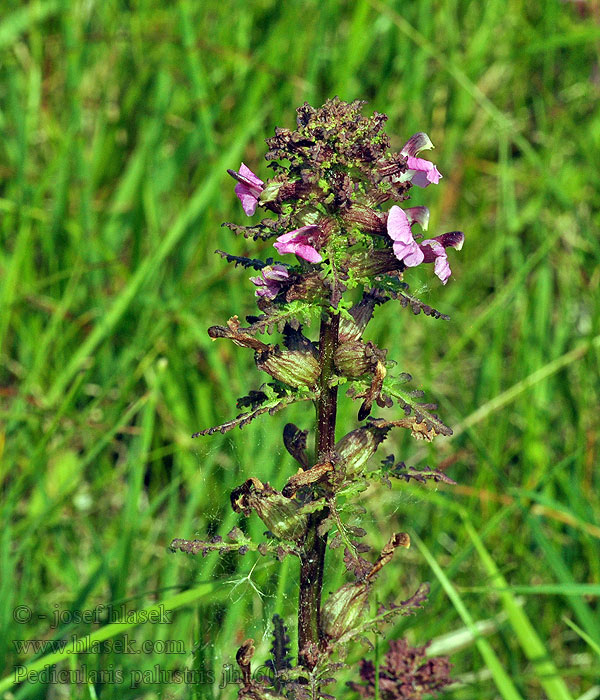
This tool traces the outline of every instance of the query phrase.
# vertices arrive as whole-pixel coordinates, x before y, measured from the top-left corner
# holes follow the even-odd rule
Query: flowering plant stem
[[[327,538],[327,534],[322,535],[318,533],[319,524],[329,515],[326,508],[311,515],[301,555],[298,624],[299,663],[310,670],[313,665],[311,650],[316,651],[321,641],[320,610]],[[337,412],[337,386],[330,386],[334,373],[334,355],[338,342],[339,314],[324,313],[321,320],[319,349],[321,372],[318,383],[318,397],[316,401],[316,438],[315,465],[333,461],[334,455],[336,418]]]

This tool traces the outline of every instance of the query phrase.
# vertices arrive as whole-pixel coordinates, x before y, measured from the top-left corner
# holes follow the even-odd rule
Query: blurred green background
[[[445,177],[439,185],[414,193],[413,203],[431,207],[431,234],[461,228],[467,243],[451,260],[454,277],[444,289],[428,268],[408,275],[414,293],[453,317],[447,324],[389,304],[379,310],[368,332],[438,405],[456,434],[425,446],[397,434],[381,449],[417,466],[443,466],[458,487],[374,486],[363,495],[369,544],[380,548],[392,529],[412,532],[413,544],[379,578],[378,596],[405,599],[425,579],[433,585],[425,610],[385,632],[450,655],[457,683],[444,696],[459,699],[600,698],[598,429],[600,334],[599,292],[600,12],[599,2],[438,0],[333,2],[52,0],[27,3],[5,0],[0,11],[0,388],[1,412],[0,652],[3,698],[233,698],[235,687],[219,691],[219,676],[243,638],[255,637],[258,664],[267,656],[269,619],[278,611],[293,625],[298,566],[257,556],[199,559],[166,551],[171,538],[226,532],[241,520],[228,507],[228,492],[252,473],[280,488],[296,467],[281,445],[281,430],[287,419],[309,428],[312,412],[301,405],[223,436],[190,440],[191,433],[235,415],[235,399],[262,382],[249,353],[228,343],[209,341],[206,327],[256,310],[247,272],[227,266],[213,251],[219,247],[235,254],[269,254],[269,246],[235,238],[220,222],[247,223],[226,171],[244,161],[264,179],[264,141],[276,126],[294,126],[295,107],[307,100],[317,107],[330,96],[368,100],[366,111],[385,111],[394,147],[424,129],[438,147],[431,156]],[[134,611],[159,603],[173,611],[171,623],[105,627],[77,621],[69,612],[122,603]],[[105,640],[83,655],[24,646],[22,640],[70,640],[90,632]],[[86,673],[79,684],[31,674],[16,688],[12,665],[39,672],[58,659],[57,669]],[[177,668],[215,671],[217,683],[183,683],[167,673]],[[354,676],[357,659],[374,653],[357,647],[333,694],[351,698],[343,683]],[[339,430],[354,428],[356,407],[343,399]],[[340,585],[339,551],[332,553],[327,589]],[[86,683],[94,670],[121,670],[123,677]],[[252,517],[243,526],[259,540],[262,524]],[[116,648],[126,632],[139,652]]]

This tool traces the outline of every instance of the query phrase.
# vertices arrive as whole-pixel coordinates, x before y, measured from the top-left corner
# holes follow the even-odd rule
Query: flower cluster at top
[[[439,183],[442,176],[433,162],[420,157],[421,152],[434,147],[426,133],[417,133],[408,140],[399,152],[392,152],[389,140],[383,129],[387,116],[377,113],[365,118],[361,113],[363,102],[346,103],[335,97],[317,110],[306,103],[297,110],[297,130],[277,128],[273,137],[266,140],[269,150],[266,156],[274,176],[264,182],[243,163],[238,171],[228,171],[237,180],[235,191],[247,216],[253,216],[258,207],[274,215],[248,227],[225,224],[232,229],[254,239],[274,239],[273,246],[281,256],[295,255],[297,266],[288,263],[255,265],[261,275],[250,278],[256,286],[256,295],[269,302],[276,300],[287,301],[308,296],[337,306],[342,293],[352,281],[370,284],[384,274],[401,280],[405,268],[433,262],[435,273],[444,285],[451,276],[447,248],[461,249],[464,239],[462,232],[452,232],[425,239],[422,232],[428,229],[429,211],[425,206],[402,208],[399,203],[409,198],[409,189]]]

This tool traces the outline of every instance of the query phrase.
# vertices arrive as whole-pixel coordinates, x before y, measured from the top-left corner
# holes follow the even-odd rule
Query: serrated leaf
[[[420,425],[425,422],[426,431],[433,431],[439,435],[449,436],[453,434],[451,429],[447,426],[435,415],[431,413],[412,397],[409,391],[401,387],[404,382],[399,382],[388,375],[384,378],[382,391],[396,399],[405,411],[407,415],[413,415],[415,419],[415,425]]]
[[[218,249],[214,251],[228,262],[233,263],[236,268],[239,265],[245,268],[249,268],[257,270],[260,270],[269,265],[272,265],[274,261],[273,258],[269,258],[265,261],[258,259],[253,259],[245,257],[233,255]]]
[[[240,414],[235,418],[222,424],[203,430],[193,434],[192,438],[213,434],[218,431],[223,434],[236,427],[242,428],[260,415],[267,413],[271,415],[296,402],[301,401],[310,400],[314,397],[312,393],[294,393],[282,398],[272,399],[254,410],[249,412]]]

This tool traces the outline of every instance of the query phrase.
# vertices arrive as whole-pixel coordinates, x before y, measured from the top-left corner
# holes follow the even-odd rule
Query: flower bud
[[[256,360],[257,367],[279,380],[293,387],[314,386],[320,373],[319,361],[311,352],[295,351],[283,351],[276,348],[257,355]]]
[[[262,268],[259,276],[250,277],[250,281],[257,286],[256,296],[260,297],[264,297],[271,300],[276,297],[280,290],[282,283],[289,279],[289,274],[287,270],[283,265],[276,264],[274,265],[268,265]]]
[[[390,397],[383,396],[381,392],[387,371],[383,363],[377,360],[375,369],[373,373],[370,387],[366,391],[356,395],[356,398],[360,397],[365,398],[358,413],[358,420],[364,420],[369,414],[374,400],[380,407],[391,406],[391,401]]]
[[[254,639],[246,639],[238,649],[236,655],[236,660],[241,669],[244,676],[250,682],[250,676],[251,660],[255,652],[254,643]]]
[[[338,639],[353,629],[363,620],[368,604],[369,583],[346,584],[329,596],[321,610],[321,618],[324,632],[332,639]]]
[[[277,538],[292,541],[298,541],[303,537],[306,531],[308,520],[308,516],[299,512],[301,505],[294,499],[286,498],[268,484],[262,484],[257,478],[251,478],[231,493],[231,502],[234,512],[241,512],[248,517],[254,509],[271,533]]]

